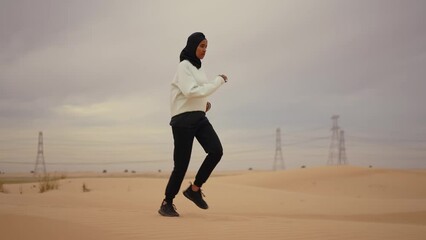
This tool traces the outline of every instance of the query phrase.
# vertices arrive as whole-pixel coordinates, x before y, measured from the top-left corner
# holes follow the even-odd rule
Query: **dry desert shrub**
[[[53,177],[47,174],[47,175],[44,176],[40,178],[39,183],[39,192],[42,193],[52,190],[58,189],[59,188],[59,184],[58,179],[60,178],[54,177]]]
[[[4,187],[4,183],[0,181],[0,193],[9,193]]]
[[[82,188],[83,192],[90,192],[90,191],[89,187],[88,189],[85,183],[84,182]]]

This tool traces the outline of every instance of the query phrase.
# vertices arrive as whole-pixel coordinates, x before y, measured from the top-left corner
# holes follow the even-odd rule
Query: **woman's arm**
[[[188,98],[205,97],[210,95],[222,85],[226,81],[222,76],[218,76],[211,82],[200,85],[197,82],[194,78],[192,73],[187,64],[180,64],[178,70],[178,80],[177,85],[183,94]]]

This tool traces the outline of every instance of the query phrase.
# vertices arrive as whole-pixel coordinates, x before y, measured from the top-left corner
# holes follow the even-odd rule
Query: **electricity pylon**
[[[285,169],[281,145],[281,132],[280,128],[277,128],[276,131],[276,146],[275,155],[274,159],[273,170],[277,170],[278,168],[278,164],[280,165],[280,169]]]
[[[339,116],[337,115],[333,115],[331,119],[333,120],[333,122],[331,130],[332,132],[330,146],[329,151],[329,155],[327,164],[330,165],[334,165],[334,159],[338,152],[339,152],[338,148],[339,138],[339,129],[338,122]]]
[[[347,163],[346,151],[344,135],[344,131],[339,129],[341,128],[338,125],[338,121],[339,117],[338,115],[334,115],[332,116],[333,124],[331,130],[332,132],[330,145],[328,162],[326,163],[329,165],[346,165]],[[337,156],[337,162],[334,161]]]
[[[38,140],[38,148],[36,160],[34,171],[34,175],[35,174],[43,173],[44,176],[46,173],[46,169],[44,157],[43,140],[43,134],[40,130]]]
[[[342,130],[340,131],[339,140],[339,147],[338,164],[341,165],[346,165],[347,163],[346,152],[344,136],[344,131]]]

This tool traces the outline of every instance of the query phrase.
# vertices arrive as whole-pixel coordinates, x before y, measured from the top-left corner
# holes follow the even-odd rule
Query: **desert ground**
[[[5,240],[98,239],[173,239],[177,240],[200,239],[326,239],[353,240],[368,239],[374,240],[383,239],[426,239],[426,170],[401,170],[366,168],[347,166],[330,166],[326,167],[309,168],[277,171],[255,171],[215,173],[202,188],[210,207],[208,210],[199,209],[180,193],[175,200],[176,207],[181,216],[177,218],[162,217],[157,212],[159,208],[167,181],[168,173],[134,174],[93,174],[87,173],[62,175],[62,179],[58,180],[58,189],[39,194],[39,183],[6,183],[6,178],[10,180],[13,176],[6,174],[1,175],[0,180],[4,182],[0,196],[0,238]],[[180,191],[186,189],[194,174],[189,174]],[[90,191],[83,192],[83,185]]]

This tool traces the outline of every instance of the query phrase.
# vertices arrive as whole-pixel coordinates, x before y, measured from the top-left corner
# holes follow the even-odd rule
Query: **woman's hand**
[[[209,102],[207,102],[206,107],[206,112],[208,112],[211,108],[211,103]]]
[[[224,80],[226,83],[228,80],[227,76],[223,74],[220,74],[222,75],[218,75],[221,76]]]

